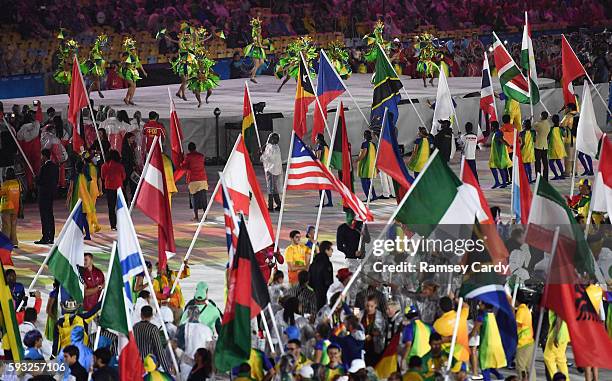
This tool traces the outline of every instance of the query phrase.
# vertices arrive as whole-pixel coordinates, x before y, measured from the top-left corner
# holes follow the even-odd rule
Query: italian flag
[[[520,62],[524,73],[526,73],[529,81],[529,87],[531,102],[534,105],[538,103],[540,99],[539,90],[537,83],[537,73],[534,53],[530,26],[528,23],[528,19],[527,12],[525,12],[525,22],[522,39]]]
[[[118,336],[119,373],[121,381],[141,381],[145,372],[143,364],[132,330],[132,323],[126,305],[126,297],[122,276],[122,269],[115,249],[111,255],[111,268],[109,271],[105,294],[104,294],[99,323],[101,327],[110,331]]]
[[[505,95],[517,101],[517,102],[526,104],[530,102],[529,85],[526,79],[496,34],[493,33],[494,37],[493,52],[495,64],[502,89]]]
[[[53,276],[70,295],[73,299],[79,303],[83,303],[83,286],[80,275],[79,268],[84,266],[84,226],[87,222],[86,217],[82,209],[82,201],[80,198],[76,203],[60,234],[57,245],[54,246],[47,263],[49,270]]]
[[[440,157],[436,149],[423,170],[412,185],[399,206],[399,210],[396,216],[396,220],[407,225],[409,229],[427,238],[439,225],[473,225],[479,208],[474,201],[479,199],[476,189],[463,183]]]
[[[242,129],[242,133],[249,152],[251,154],[255,151],[253,148],[254,143],[253,139],[258,138],[256,136],[255,119],[254,114],[252,109],[252,105],[248,88],[248,84],[245,82],[243,101],[243,112]]]

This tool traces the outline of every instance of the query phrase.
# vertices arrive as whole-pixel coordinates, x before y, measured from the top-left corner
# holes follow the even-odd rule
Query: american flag
[[[233,260],[237,244],[239,232],[239,222],[236,217],[234,207],[222,175],[220,174],[222,200],[223,204],[227,246],[228,250],[228,267],[232,268]]]
[[[334,190],[340,194],[345,202],[345,204],[353,210],[358,218],[362,220],[374,220],[370,211],[357,196],[353,193],[321,163],[299,137],[294,136],[293,148],[288,168],[287,190]]]

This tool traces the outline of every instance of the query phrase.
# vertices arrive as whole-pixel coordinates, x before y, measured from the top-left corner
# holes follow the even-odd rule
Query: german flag
[[[24,353],[18,327],[15,310],[14,303],[11,292],[6,282],[3,265],[0,262],[0,326],[2,333],[2,348],[4,352],[4,360],[21,361]]]
[[[262,275],[253,250],[244,219],[241,217],[237,247],[231,268],[228,291],[228,296],[218,341],[215,350],[215,367],[222,372],[228,371],[242,363],[249,361],[251,353],[251,332],[250,321],[260,313],[268,304],[270,300],[266,283]]]
[[[255,119],[254,115],[252,111],[252,105],[249,94],[248,90],[248,86],[245,82],[243,101],[243,111],[242,130],[242,134],[249,154],[253,154],[254,141],[256,132],[255,127]]]
[[[304,60],[300,53],[301,58],[299,66],[295,101],[294,106],[294,114],[293,129],[298,137],[302,140],[307,131],[306,120],[306,113],[307,115],[309,105],[316,99],[309,73],[304,63]]]

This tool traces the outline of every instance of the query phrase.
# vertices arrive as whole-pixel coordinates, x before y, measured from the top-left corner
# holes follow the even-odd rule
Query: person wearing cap
[[[328,301],[330,301],[332,296],[337,293],[342,292],[350,280],[353,274],[348,268],[340,268],[337,272],[336,279],[331,285],[328,289],[326,296]]]
[[[401,340],[403,346],[401,350],[402,358],[408,359],[412,356],[417,356],[422,357],[430,350],[429,341],[430,341],[431,327],[423,322],[420,317],[416,306],[412,305],[406,314],[404,315],[408,323],[402,327]]]
[[[312,380],[314,376],[314,372],[313,368],[309,365],[305,365],[301,367],[300,367],[296,375],[296,381],[308,381]]]
[[[301,233],[297,230],[292,230],[289,235],[291,243],[285,250],[284,254],[285,262],[287,263],[289,284],[293,286],[298,284],[298,273],[303,270],[307,270],[310,260],[311,251],[307,246],[301,243]]]
[[[61,303],[64,313],[56,322],[54,326],[53,343],[52,351],[53,355],[57,355],[60,349],[65,347],[71,343],[71,339],[72,331],[77,327],[82,327],[84,335],[83,341],[86,345],[88,342],[88,338],[87,334],[89,325],[95,317],[101,306],[101,303],[96,304],[90,311],[79,313],[78,311],[80,306],[74,299],[70,298]]]
[[[339,251],[345,254],[348,263],[357,262],[352,260],[362,258],[366,244],[370,242],[370,237],[367,225],[365,227],[362,221],[357,220],[353,211],[349,209],[345,209],[345,222],[338,226],[336,234],[336,244]]]
[[[352,379],[362,379],[367,378],[366,362],[362,359],[358,358],[360,359],[355,359],[351,361],[350,367],[348,368],[349,380]]]
[[[207,326],[199,321],[200,311],[196,305],[190,305],[185,312],[188,316],[188,321],[178,327],[176,337],[177,345],[183,352],[179,359],[181,374],[188,375],[195,364],[195,360],[196,353],[199,348],[210,348],[213,341],[213,331]]]
[[[439,120],[440,129],[437,133],[434,138],[434,145],[439,151],[440,157],[446,162],[450,161],[451,156],[454,137],[452,128],[451,127],[451,122],[448,120]]]
[[[221,312],[214,302],[208,298],[208,284],[203,281],[197,282],[194,298],[187,303],[187,308],[194,306],[199,310],[199,314],[198,318],[199,322],[207,326],[213,332],[219,332],[221,321]],[[185,311],[180,320],[181,325],[186,323],[189,319],[189,315],[188,311]]]
[[[332,343],[327,347],[327,355],[330,361],[325,365],[321,366],[319,369],[319,380],[324,381],[333,381],[336,377],[340,376],[344,376],[346,373],[346,369],[342,362],[342,352],[341,348],[338,344]]]

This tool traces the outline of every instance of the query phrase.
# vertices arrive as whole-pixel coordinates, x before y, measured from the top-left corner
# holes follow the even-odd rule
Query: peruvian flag
[[[271,220],[263,194],[261,190],[245,144],[242,135],[240,135],[230,156],[223,171],[223,177],[229,196],[232,200],[235,213],[241,213],[248,217],[247,228],[255,253],[273,244],[274,242],[274,235]],[[220,203],[224,202],[221,192],[217,192],[215,199]]]
[[[136,206],[147,216],[158,224],[158,261],[161,268],[165,268],[167,264],[167,260],[173,256],[176,252],[174,236],[169,195],[165,174],[161,146],[161,142],[157,140],[157,144],[153,144],[151,147],[152,152],[149,164],[142,176],[144,177],[140,192],[137,197]]]
[[[80,69],[80,68],[76,54],[73,59],[72,78],[70,86],[69,97],[68,120],[72,126],[72,145],[74,152],[79,153],[84,149],[84,143],[83,139],[80,135],[78,126],[79,114],[82,108],[88,107],[88,98],[87,93]]]
[[[565,105],[572,103],[576,103],[575,95],[572,81],[586,74],[586,71],[564,35],[562,35],[562,77],[561,79]]]
[[[168,92],[170,100],[170,132],[171,154],[172,161],[175,167],[174,178],[175,182],[182,178],[186,171],[180,168],[183,162],[184,157],[184,153],[182,145],[183,134],[179,119],[176,111],[175,104],[170,94],[170,90],[168,88]]]
[[[594,183],[593,193],[591,204],[593,212],[606,212],[612,216],[612,144],[608,138],[604,135],[601,142],[601,151],[599,164]]]

